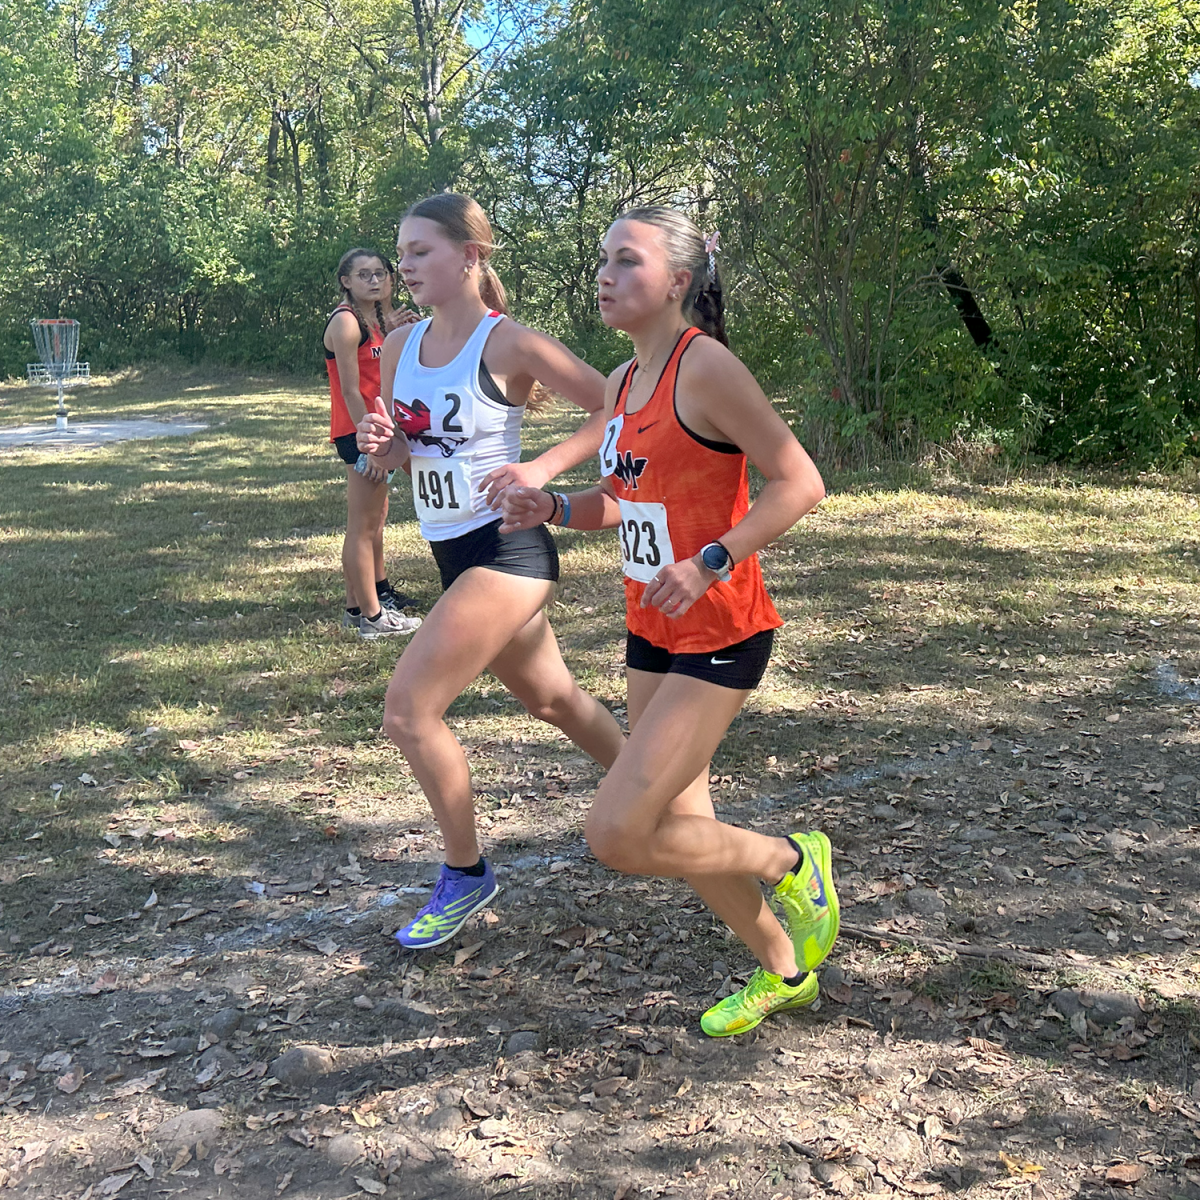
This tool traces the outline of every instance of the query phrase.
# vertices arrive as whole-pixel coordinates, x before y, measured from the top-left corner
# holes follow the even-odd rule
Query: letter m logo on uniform
[[[635,458],[630,450],[616,453],[614,474],[623,484],[636,490],[638,486],[638,479],[646,467],[648,459],[643,457]]]

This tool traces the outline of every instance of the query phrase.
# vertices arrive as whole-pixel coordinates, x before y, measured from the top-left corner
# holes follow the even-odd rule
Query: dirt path
[[[396,1197],[799,1200],[828,1194],[1200,1197],[1200,876],[1200,594],[1193,557],[1196,499],[1179,493],[1011,484],[839,495],[765,559],[769,581],[789,621],[771,672],[715,760],[712,788],[723,817],[769,831],[819,826],[835,841],[845,933],[823,973],[819,1006],[770,1019],[749,1036],[715,1042],[698,1033],[699,1013],[747,977],[749,957],[678,883],[618,878],[588,857],[579,824],[598,772],[483,681],[453,711],[475,768],[483,829],[503,888],[493,905],[439,951],[404,957],[389,935],[421,902],[441,856],[419,791],[376,731],[388,650],[337,643],[327,564],[313,575],[314,596],[283,604],[202,595],[235,562],[311,555],[302,517],[256,509],[200,463],[174,517],[195,580],[172,602],[143,582],[127,597],[103,542],[91,550],[97,590],[142,624],[125,639],[121,616],[83,612],[78,664],[46,666],[35,599],[18,612],[2,681],[10,715],[7,827],[0,834],[0,1191],[55,1200]],[[553,618],[574,670],[619,710],[619,612],[606,553],[564,540],[565,585]],[[37,570],[84,571],[61,536]]]

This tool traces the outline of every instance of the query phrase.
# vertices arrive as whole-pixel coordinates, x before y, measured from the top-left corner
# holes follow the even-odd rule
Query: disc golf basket
[[[40,362],[27,364],[28,382],[40,386],[57,387],[56,429],[66,430],[68,411],[64,402],[64,388],[90,381],[90,364],[77,362],[80,323],[72,319],[43,319],[30,322]]]

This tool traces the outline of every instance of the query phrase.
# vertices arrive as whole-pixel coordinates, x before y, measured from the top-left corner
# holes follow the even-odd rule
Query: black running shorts
[[[543,524],[531,529],[501,534],[498,520],[453,539],[431,542],[431,548],[439,569],[444,590],[448,589],[459,576],[472,567],[483,567],[502,573],[557,582],[559,577],[559,558],[554,539]]]
[[[711,652],[675,654],[654,645],[644,638],[631,632],[627,632],[626,664],[628,668],[655,674],[680,674],[736,690],[752,690],[759,684],[767,668],[774,641],[774,629],[768,629],[723,649]]]
[[[357,433],[351,433],[337,437],[333,441],[335,451],[346,464],[352,466],[356,465],[360,452],[357,445]]]

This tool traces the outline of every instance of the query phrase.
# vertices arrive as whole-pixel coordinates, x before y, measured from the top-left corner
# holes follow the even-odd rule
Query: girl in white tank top
[[[477,485],[492,471],[519,461],[523,408],[509,403],[491,379],[483,362],[483,349],[493,329],[506,318],[492,310],[483,317],[459,353],[445,366],[431,367],[421,363],[421,345],[433,318],[420,322],[410,331],[401,352],[392,393],[392,415],[398,430],[408,436],[413,497],[422,536],[431,543],[456,538],[497,519]]]
[[[480,852],[467,757],[443,718],[449,704],[487,668],[532,714],[556,726],[605,768],[614,762],[624,739],[610,712],[577,686],[566,668],[544,611],[553,594],[558,562],[549,533],[500,534],[499,495],[508,485],[539,486],[598,452],[602,430],[604,379],[555,340],[504,317],[504,292],[488,263],[493,247],[490,225],[480,206],[465,196],[443,193],[417,203],[400,223],[398,270],[416,305],[433,308],[433,317],[388,336],[381,359],[382,395],[392,398],[388,415],[369,413],[360,425],[358,441],[374,473],[400,467],[410,473],[422,535],[430,541],[446,589],[401,655],[385,697],[384,729],[406,757],[428,800],[442,832],[446,859],[430,901],[395,934],[402,946],[417,950],[446,942],[498,892],[495,876]],[[526,402],[538,383],[576,403],[591,415],[575,434],[530,462],[520,463],[519,430]]]

